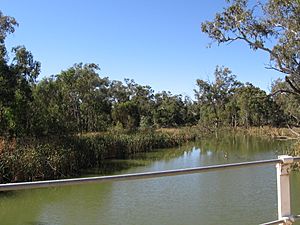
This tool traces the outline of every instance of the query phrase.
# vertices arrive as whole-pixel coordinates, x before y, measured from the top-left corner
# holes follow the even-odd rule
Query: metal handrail
[[[296,215],[292,217],[297,221],[300,220],[300,215]]]
[[[293,157],[294,162],[299,162],[300,160],[300,156],[298,157]]]
[[[8,191],[28,189],[41,188],[54,187],[72,185],[91,183],[96,183],[112,181],[120,181],[133,180],[155,178],[168,176],[172,176],[192,174],[198,173],[219,171],[223,170],[234,169],[249,167],[260,166],[272,164],[283,164],[287,163],[285,158],[278,158],[280,159],[263,160],[247,162],[236,163],[217,165],[191,168],[172,170],[140,173],[106,176],[66,179],[41,181],[0,184],[0,191]],[[270,225],[285,224],[289,221],[295,221],[300,219],[300,215],[296,215],[288,218],[281,218],[278,220],[262,224],[260,225]],[[300,157],[288,157],[288,163],[296,162],[300,162]]]
[[[282,224],[286,222],[286,220],[282,219],[283,220],[278,220],[266,223],[260,224],[261,225],[275,225]]]
[[[272,159],[270,160],[265,160],[246,162],[218,165],[199,167],[183,169],[172,170],[151,172],[140,173],[130,174],[114,175],[110,176],[102,176],[81,178],[65,179],[28,182],[27,182],[0,184],[0,191],[8,191],[28,189],[41,188],[54,187],[72,185],[91,183],[96,183],[112,181],[119,181],[130,180],[145,179],[162,177],[169,176],[173,176],[198,173],[209,172],[247,167],[261,166],[271,164],[283,163],[281,159]],[[300,157],[296,160],[300,161]]]
[[[296,221],[300,220],[300,215],[294,215],[296,216],[291,216],[290,218],[278,220],[266,223],[260,224],[261,225],[275,225],[282,224],[287,222],[287,220],[295,222]]]

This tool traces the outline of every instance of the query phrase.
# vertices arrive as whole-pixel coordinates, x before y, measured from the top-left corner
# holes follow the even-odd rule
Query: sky
[[[211,48],[207,47],[211,41],[201,30],[201,23],[206,20],[212,20],[217,12],[221,11],[226,5],[225,0],[86,0],[0,0],[0,10],[6,15],[15,17],[19,24],[16,32],[8,37],[6,43],[9,49],[14,46],[23,45],[33,53],[35,59],[41,62],[42,70],[39,79],[43,77],[57,74],[77,63],[97,63],[101,69],[99,73],[101,77],[108,77],[112,80],[134,79],[138,84],[149,85],[157,92],[164,90],[193,97],[196,86],[196,79],[201,79],[213,81],[213,72],[217,65],[229,67],[241,82],[250,82],[268,92],[273,80],[283,76],[274,70],[264,69],[269,61],[269,55],[263,52],[250,50],[244,42],[238,42],[222,45],[213,44]]]

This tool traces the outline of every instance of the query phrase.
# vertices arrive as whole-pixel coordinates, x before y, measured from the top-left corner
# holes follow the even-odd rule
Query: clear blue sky
[[[281,76],[276,71],[264,69],[269,60],[268,55],[262,52],[253,52],[243,43],[235,43],[228,45],[206,47],[210,41],[205,34],[201,34],[201,22],[213,18],[215,13],[225,6],[225,0],[86,0],[0,0],[0,10],[5,14],[15,17],[20,25],[16,32],[7,39],[7,46],[25,45],[42,64],[42,73],[40,77],[56,74],[79,62],[87,63],[91,62],[99,64],[101,68],[100,75],[109,77],[115,80],[122,80],[126,78],[132,78],[138,83],[151,86],[155,91],[168,90],[175,94],[186,94],[192,97],[196,78],[213,80],[212,74],[216,65],[223,65],[229,67],[237,75],[238,79],[244,82],[248,81],[268,91],[272,80]]]

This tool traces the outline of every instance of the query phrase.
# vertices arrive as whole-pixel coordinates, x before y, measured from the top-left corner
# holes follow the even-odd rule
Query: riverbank
[[[21,138],[8,140],[4,139],[0,140],[0,183],[27,181],[67,178],[76,176],[80,176],[82,170],[101,166],[106,159],[121,158],[137,153],[150,151],[159,148],[167,148],[179,146],[185,143],[198,140],[212,133],[200,127],[183,127],[185,128],[151,130],[147,130],[131,133],[110,131],[112,132],[89,133],[71,136],[54,136],[42,138]],[[249,135],[284,140],[296,138],[290,130],[286,128],[280,128],[263,127],[259,128],[248,128],[250,129],[239,128],[235,129],[223,128],[217,131],[220,133],[234,133],[240,135]],[[300,142],[296,141],[288,154],[295,155],[300,155]]]
[[[132,133],[109,132],[99,133],[92,133],[70,136],[59,136],[36,139],[37,138],[23,138],[7,140],[1,139],[0,160],[0,183],[10,182],[29,181],[65,178],[79,176],[82,169],[90,168],[100,166],[105,159],[114,158],[122,158],[128,155],[140,152],[146,152],[158,148],[166,148],[178,146],[190,141],[194,141],[203,136],[203,131],[195,127],[187,128],[173,129],[148,130]]]
[[[238,127],[233,130],[234,132],[247,135],[259,136],[262,137],[273,138],[283,140],[292,140],[290,139],[296,140],[300,138],[300,128],[292,128],[294,129],[288,128],[277,128],[268,126],[264,126],[262,127],[252,127],[248,128]]]

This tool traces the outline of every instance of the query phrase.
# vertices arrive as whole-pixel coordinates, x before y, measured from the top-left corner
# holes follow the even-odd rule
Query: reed
[[[234,132],[241,133],[247,135],[251,135],[263,137],[267,137],[284,140],[287,139],[297,139],[300,137],[296,134],[299,133],[300,133],[300,128],[292,128],[294,129],[288,128],[279,128],[267,126],[262,126],[264,127],[255,127],[245,128],[239,127],[234,129]]]
[[[100,166],[106,158],[122,158],[132,154],[149,151],[159,148],[165,148],[178,146],[190,141],[194,141],[202,136],[198,128],[182,128],[180,129],[163,129],[155,131],[151,130],[141,132],[129,133],[115,133],[111,132],[103,133],[91,133],[80,135],[60,137],[49,137],[42,139],[29,138],[15,139],[12,141],[6,141],[2,140],[0,152],[0,183],[23,181],[28,181],[63,178],[80,175],[80,170]]]

